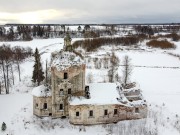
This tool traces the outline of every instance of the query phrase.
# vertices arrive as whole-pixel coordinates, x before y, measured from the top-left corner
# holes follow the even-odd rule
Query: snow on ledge
[[[51,96],[51,92],[52,91],[48,90],[48,88],[43,85],[39,85],[41,86],[35,87],[32,91],[32,95],[38,97],[50,97]]]

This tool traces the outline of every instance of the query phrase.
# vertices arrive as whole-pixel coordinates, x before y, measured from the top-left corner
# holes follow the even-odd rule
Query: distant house
[[[68,117],[71,124],[89,125],[96,124],[117,122],[123,120],[139,119],[147,117],[147,106],[146,102],[142,99],[141,91],[135,87],[134,88],[123,90],[120,84],[112,83],[95,83],[85,86],[85,74],[86,66],[82,57],[77,54],[79,53],[74,53],[73,49],[71,45],[71,39],[68,34],[65,38],[65,45],[63,49],[58,53],[52,53],[51,70],[51,90],[42,85],[33,89],[32,93],[33,95],[33,114],[40,117],[47,116],[54,118],[64,118]]]

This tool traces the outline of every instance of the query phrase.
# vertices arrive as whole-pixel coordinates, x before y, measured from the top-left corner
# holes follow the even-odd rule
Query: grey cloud
[[[60,11],[58,12],[65,11],[74,11],[69,13],[64,14],[64,17],[49,19],[44,20],[44,23],[101,23],[144,23],[149,22],[147,23],[160,22],[180,22],[179,12],[180,14],[180,4],[179,0],[122,0],[28,0],[30,1],[22,0],[1,0],[0,8],[0,12],[17,13],[28,12],[32,11],[47,10],[52,9]]]

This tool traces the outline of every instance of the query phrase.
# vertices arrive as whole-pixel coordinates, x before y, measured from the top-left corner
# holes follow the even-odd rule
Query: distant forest
[[[39,38],[41,39],[54,38],[63,38],[67,32],[71,35],[72,38],[93,38],[123,34],[129,35],[140,34],[144,34],[150,36],[155,34],[156,33],[164,32],[167,33],[178,33],[180,29],[180,24],[161,24],[157,25],[153,24],[154,25],[142,24],[143,25],[137,24],[118,24],[96,24],[98,25],[92,24],[94,25],[88,24],[70,25],[66,24],[62,25],[56,24],[43,24],[39,25],[31,24],[8,24],[6,25],[1,25],[0,28],[0,41],[28,41]]]

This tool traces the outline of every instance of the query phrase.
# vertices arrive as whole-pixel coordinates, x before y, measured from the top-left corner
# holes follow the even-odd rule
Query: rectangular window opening
[[[46,109],[47,109],[47,103],[44,103],[44,104],[43,108]]]
[[[108,115],[108,110],[104,110],[104,114],[105,116]]]
[[[114,109],[114,115],[117,115],[117,109]]]
[[[68,94],[71,94],[71,89],[68,89]]]
[[[79,115],[79,112],[76,112],[76,117],[80,116]]]
[[[66,73],[64,73],[64,79],[67,79],[68,78],[68,74]]]
[[[90,110],[89,112],[89,116],[92,117],[93,117],[93,110]]]
[[[59,110],[63,110],[63,104],[60,104],[59,109]]]
[[[135,113],[139,113],[139,108],[135,108]]]

